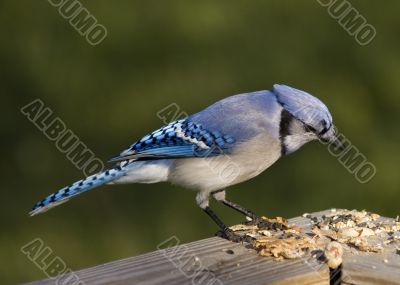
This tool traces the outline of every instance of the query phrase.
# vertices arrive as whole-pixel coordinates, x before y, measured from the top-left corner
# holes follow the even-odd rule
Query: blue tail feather
[[[76,182],[69,186],[65,187],[54,193],[48,196],[42,200],[35,204],[33,208],[29,214],[32,216],[42,213],[50,209],[67,201],[73,197],[97,187],[110,182],[119,178],[123,176],[129,170],[130,170],[133,163],[127,164],[123,166],[117,166],[102,172],[98,173]]]

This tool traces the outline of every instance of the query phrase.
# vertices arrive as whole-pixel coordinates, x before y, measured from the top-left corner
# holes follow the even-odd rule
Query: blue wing
[[[136,160],[150,158],[173,158],[196,157],[214,156],[219,155],[228,151],[234,140],[231,136],[225,135],[215,130],[211,131],[206,129],[201,125],[193,122],[188,119],[184,119],[172,122],[137,141],[117,156],[113,157],[110,161],[120,161],[132,159]]]

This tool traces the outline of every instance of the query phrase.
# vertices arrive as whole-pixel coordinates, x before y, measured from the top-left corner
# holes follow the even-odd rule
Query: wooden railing
[[[69,275],[60,276],[50,279],[28,283],[32,285],[56,284],[61,285],[74,284],[78,285],[105,284],[166,284],[205,284],[209,285],[248,284],[367,284],[400,284],[400,243],[395,240],[388,244],[382,241],[383,249],[380,253],[359,251],[353,248],[344,247],[343,264],[335,270],[329,269],[325,262],[317,259],[310,254],[302,258],[296,259],[286,259],[279,261],[272,257],[260,256],[253,246],[246,243],[240,244],[231,242],[218,237],[214,237],[176,246],[177,241],[172,237],[160,246],[160,249],[146,254],[112,262],[81,270]],[[289,225],[296,225],[312,235],[312,221],[308,218],[301,216],[289,220]],[[329,214],[332,210],[328,210],[311,214],[314,218]]]

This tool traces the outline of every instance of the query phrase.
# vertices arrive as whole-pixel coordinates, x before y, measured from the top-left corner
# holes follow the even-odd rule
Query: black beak
[[[346,147],[344,143],[338,138],[337,133],[336,131],[331,131],[330,133],[326,133],[322,136],[319,137],[320,141],[325,144],[333,145],[335,150],[340,151],[346,150],[345,149]]]

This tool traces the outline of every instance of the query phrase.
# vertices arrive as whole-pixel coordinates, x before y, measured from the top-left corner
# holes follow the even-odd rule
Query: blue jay
[[[210,197],[238,211],[251,219],[258,226],[263,220],[251,211],[226,199],[225,188],[253,178],[265,170],[280,158],[295,151],[308,142],[319,139],[340,146],[329,110],[320,100],[305,92],[283,85],[276,84],[271,91],[267,90],[231,96],[217,102],[205,109],[184,119],[172,122],[137,141],[119,154],[111,159],[115,166],[76,182],[50,195],[36,204],[29,215],[36,215],[67,201],[77,195],[104,184],[168,182],[198,191],[196,198],[197,205],[209,215],[220,228],[223,236],[231,240],[238,241],[237,237],[209,207]]]

